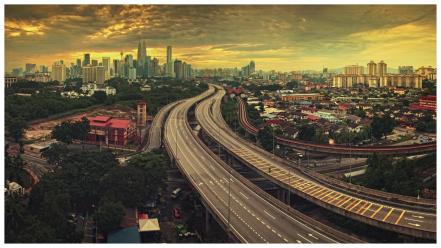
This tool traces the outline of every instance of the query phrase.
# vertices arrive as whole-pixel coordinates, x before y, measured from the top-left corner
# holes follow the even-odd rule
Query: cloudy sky
[[[119,58],[119,52],[136,54],[138,40],[145,39],[148,55],[159,58],[161,64],[165,59],[165,45],[173,45],[173,57],[189,62],[196,68],[233,67],[240,67],[252,60],[256,61],[256,69],[287,71],[309,69],[319,70],[323,67],[338,68],[350,64],[364,65],[371,60],[383,60],[391,67],[395,68],[399,65],[412,65],[416,67],[427,65],[436,66],[436,5],[385,5],[369,6],[365,5],[251,6],[215,6],[131,5],[125,6],[89,5],[7,5],[5,9],[5,33],[6,71],[32,63],[50,65],[55,61],[62,59],[69,63],[89,52],[93,58],[100,59],[104,56]]]

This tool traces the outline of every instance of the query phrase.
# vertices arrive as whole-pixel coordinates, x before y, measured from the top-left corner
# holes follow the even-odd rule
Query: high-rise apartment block
[[[55,62],[52,66],[52,75],[51,73],[52,80],[60,82],[64,82],[66,79],[66,68],[64,64],[60,61],[59,62]]]
[[[353,65],[349,65],[344,68],[344,72],[345,74],[356,75],[362,75],[364,72],[364,68],[363,66]]]
[[[90,64],[90,54],[86,53],[88,54],[84,54],[83,65],[84,66],[86,66]]]
[[[172,60],[172,46],[167,46],[167,51],[166,58],[167,56],[166,67],[166,76],[171,77],[175,77],[174,68],[174,64]]]

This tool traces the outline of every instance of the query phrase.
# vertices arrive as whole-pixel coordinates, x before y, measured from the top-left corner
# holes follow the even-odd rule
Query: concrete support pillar
[[[279,188],[277,191],[277,199],[283,202],[286,202],[286,194],[285,192],[286,190],[282,188]]]
[[[209,234],[208,233],[210,230],[210,213],[208,209],[206,207],[205,209],[205,234]]]

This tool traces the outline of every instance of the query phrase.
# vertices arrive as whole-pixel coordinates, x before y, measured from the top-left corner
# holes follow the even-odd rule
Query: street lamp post
[[[291,180],[291,169],[292,168],[288,167],[289,180],[288,181],[288,209],[291,205],[291,182],[290,184]]]
[[[231,172],[232,172],[230,168],[230,170],[228,180],[228,196],[229,194],[228,199],[228,230],[230,230],[230,216],[231,208],[230,210],[231,204],[230,206],[231,198],[231,185],[230,187],[231,181]]]
[[[271,126],[272,132],[272,134],[273,138],[272,136],[273,146],[273,150],[272,148],[273,152],[273,157],[275,154],[275,144],[274,131],[274,127]]]
[[[352,181],[352,169],[351,154],[351,143],[349,143],[349,149],[350,157],[349,161],[350,165],[350,173],[349,182],[351,185]]]

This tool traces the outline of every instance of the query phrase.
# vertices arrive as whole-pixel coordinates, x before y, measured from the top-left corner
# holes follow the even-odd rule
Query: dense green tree
[[[369,157],[367,162],[368,166],[362,182],[367,187],[377,189],[393,193],[401,194],[405,195],[416,196],[421,185],[421,182],[415,173],[415,168],[423,161],[411,161],[404,158],[395,161],[387,156],[381,156],[374,154],[373,156]]]
[[[273,145],[274,143],[274,148],[277,144],[275,138],[273,144],[273,137],[278,136],[282,134],[281,130],[274,127],[268,126],[266,126],[262,129],[260,129],[257,135],[257,139],[261,146],[266,150],[272,152],[273,150]]]
[[[164,180],[166,177],[166,170],[169,164],[168,159],[162,153],[157,151],[147,153],[135,156],[128,161],[128,166],[140,169],[143,172],[145,180],[146,197],[158,194],[158,189],[164,184]]]
[[[100,191],[103,196],[110,200],[116,201],[120,201],[127,207],[132,207],[141,206],[144,200],[147,193],[146,185],[146,181],[144,176],[144,172],[138,168],[130,166],[124,167],[118,167],[112,168],[101,180],[99,186]]]
[[[314,136],[316,132],[315,127],[316,126],[312,125],[306,124],[308,125],[303,125],[299,127],[298,139],[306,141],[311,141]]]
[[[392,132],[395,126],[395,122],[393,118],[390,117],[389,113],[385,113],[384,117],[374,116],[374,117],[371,123],[371,128],[372,136],[378,139],[382,138],[380,137],[386,136]]]
[[[288,89],[291,89],[298,88],[299,82],[296,80],[292,80],[290,81],[286,84],[286,88]]]
[[[23,187],[27,188],[31,186],[31,179],[29,175],[24,169],[25,162],[24,161],[21,157],[20,155],[16,156],[10,156],[9,154],[5,153],[5,179],[9,180],[11,182],[15,182],[19,183]]]
[[[372,136],[378,139],[380,139],[383,135],[383,128],[382,117],[381,119],[378,115],[374,116],[372,121],[371,124]]]
[[[23,118],[19,117],[13,118],[11,117],[7,119],[6,127],[9,134],[14,140],[16,142],[22,141],[21,140],[22,138],[24,133],[24,129],[27,127],[27,123],[26,122]]]
[[[53,143],[46,149],[41,153],[42,157],[46,158],[48,163],[53,165],[57,165],[58,166],[68,154],[69,150],[66,144],[62,143]]]
[[[99,231],[107,234],[119,228],[121,221],[125,214],[125,209],[122,203],[118,201],[114,202],[115,201],[104,201],[96,213],[94,217],[97,223]]]
[[[65,121],[60,124],[55,126],[52,132],[52,137],[59,141],[64,142],[62,143],[70,144],[75,140],[79,140],[83,141],[90,130],[90,125],[88,120],[85,116],[79,121],[74,121],[76,122],[69,121]]]
[[[16,196],[6,196],[5,201],[5,243],[47,243],[56,241],[55,230],[46,223],[35,218],[27,209],[23,198]]]
[[[367,117],[366,116],[366,112],[360,107],[359,108],[355,108],[352,113],[357,116],[363,118]]]
[[[106,101],[107,97],[107,96],[106,92],[102,91],[95,91],[93,95],[91,96],[99,103],[104,103]]]
[[[73,123],[70,121],[65,121],[60,124],[55,126],[53,130],[52,131],[52,137],[56,139],[56,140],[67,144],[71,144],[73,142],[74,136],[73,138],[74,132]]]
[[[419,120],[416,125],[416,130],[419,131],[424,132],[428,132],[435,133],[436,131],[436,120],[434,120],[432,116],[432,112],[428,111],[424,111],[423,114],[423,115]]]

